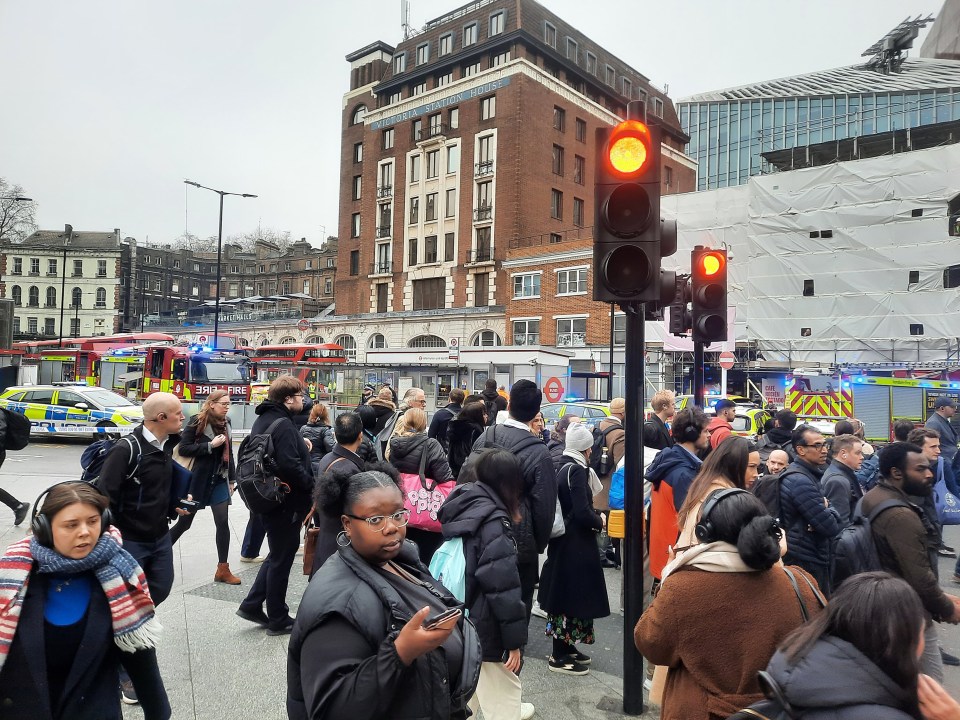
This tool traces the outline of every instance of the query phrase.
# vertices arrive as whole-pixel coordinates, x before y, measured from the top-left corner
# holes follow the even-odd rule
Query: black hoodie
[[[271,433],[274,448],[273,457],[277,465],[276,470],[277,477],[290,486],[290,492],[283,505],[285,509],[306,513],[311,506],[314,480],[309,452],[293,421],[293,414],[283,405],[266,399],[254,411],[258,417],[251,428],[250,435],[264,434],[274,421],[283,419]]]
[[[466,564],[466,607],[480,638],[484,661],[500,662],[504,651],[522,648],[527,642],[526,610],[522,600],[516,546],[512,537],[511,524],[505,507],[494,490],[480,481],[458,486],[439,509],[444,538],[462,537]]]
[[[498,412],[507,409],[507,401],[498,393],[496,389],[484,389],[480,395],[484,398],[485,408],[488,416],[487,421],[488,426],[495,425]]]

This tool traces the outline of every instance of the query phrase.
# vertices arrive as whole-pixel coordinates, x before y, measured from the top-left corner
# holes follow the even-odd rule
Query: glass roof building
[[[836,142],[840,160],[839,141],[900,131],[941,123],[960,121],[960,60],[918,58],[903,60],[897,72],[885,74],[864,65],[845,67],[696,95],[677,103],[681,125],[691,138],[686,153],[699,162],[697,190],[707,190],[745,184],[751,176],[777,170],[764,157],[764,153]]]

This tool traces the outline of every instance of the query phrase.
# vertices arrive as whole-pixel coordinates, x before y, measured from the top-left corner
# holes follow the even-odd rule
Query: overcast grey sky
[[[343,56],[378,39],[393,45],[401,40],[400,0],[166,0],[152,3],[111,0],[0,0],[0,60],[4,69],[0,133],[0,177],[19,184],[39,203],[38,222],[43,229],[57,229],[70,222],[76,230],[121,230],[123,235],[153,242],[170,241],[186,229],[202,237],[217,234],[217,196],[182,185],[183,178],[230,191],[259,194],[259,199],[226,198],[224,235],[271,227],[319,244],[325,234],[337,234],[339,141],[342,95],[348,88],[349,68]],[[547,7],[679,99],[690,94],[859,62],[860,53],[907,16],[938,12],[942,0],[807,0],[801,4],[774,0],[687,0],[683,2],[541,0]],[[411,0],[411,19],[415,28],[461,5],[455,0]],[[911,54],[918,53],[923,34]]]

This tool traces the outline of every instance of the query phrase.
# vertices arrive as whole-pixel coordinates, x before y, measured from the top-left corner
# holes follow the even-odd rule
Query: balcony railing
[[[377,198],[388,198],[393,196],[393,189],[391,185],[382,185],[377,188]]]
[[[492,218],[492,205],[486,205],[474,209],[474,221],[477,222],[490,221]]]
[[[475,164],[475,177],[480,177],[493,174],[494,172],[494,160],[486,160]]]
[[[431,125],[424,129],[419,130],[415,134],[415,141],[419,141],[442,136],[446,130],[446,125],[442,123]]]
[[[370,275],[388,274],[393,274],[393,265],[392,261],[378,261],[371,264]]]
[[[471,264],[489,262],[493,260],[491,249],[482,247],[468,251],[466,263]]]
[[[391,229],[390,225],[381,225],[377,227],[376,233],[376,237],[381,238],[390,237],[391,233]]]

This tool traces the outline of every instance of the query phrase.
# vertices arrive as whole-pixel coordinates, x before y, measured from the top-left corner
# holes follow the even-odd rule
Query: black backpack
[[[867,517],[862,514],[862,499],[856,506],[851,523],[841,531],[834,548],[831,578],[832,587],[837,588],[844,580],[853,575],[882,569],[871,527],[871,523],[884,511],[893,507],[911,507],[907,502],[897,499],[891,499],[879,503]]]
[[[766,475],[762,476],[756,480],[752,488],[753,494],[763,502],[771,516],[778,519],[782,519],[781,509],[780,493],[782,474],[776,475]]]
[[[604,476],[609,474],[613,469],[613,456],[612,449],[607,446],[607,436],[611,431],[622,428],[618,425],[613,425],[602,431],[597,426],[593,428],[593,444],[589,464],[598,476]]]
[[[281,506],[290,490],[290,486],[276,477],[272,433],[285,418],[277,418],[264,433],[249,435],[242,441],[238,450],[236,473],[238,491],[251,513],[262,514],[269,512]]]
[[[800,717],[788,702],[781,688],[771,675],[765,671],[759,671],[758,676],[758,681],[765,698],[729,716],[727,720],[795,720]]]
[[[1,408],[3,412],[5,423],[5,431],[3,435],[3,448],[6,450],[21,450],[30,443],[31,422],[24,414],[12,411],[6,408]]]
[[[139,468],[141,450],[139,442],[136,437],[131,434],[120,438],[105,438],[92,443],[83,451],[80,461],[82,472],[80,479],[91,484],[105,495],[105,489],[100,481],[100,476],[102,468],[108,454],[120,441],[129,446],[130,457],[128,461],[126,479],[129,480],[135,477]]]

